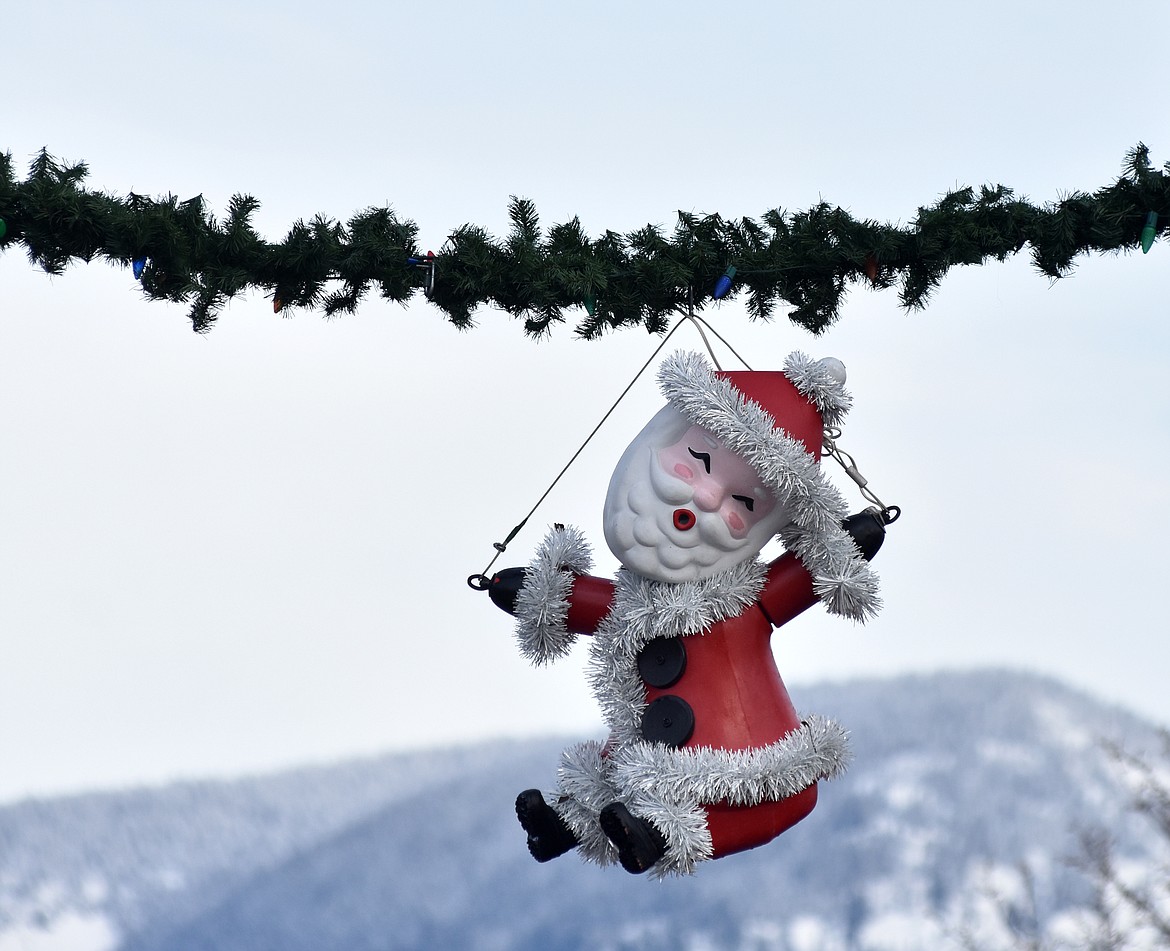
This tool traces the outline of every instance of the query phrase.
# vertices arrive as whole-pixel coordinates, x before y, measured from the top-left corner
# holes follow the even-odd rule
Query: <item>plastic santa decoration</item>
[[[877,580],[868,563],[884,539],[884,515],[875,508],[847,518],[844,500],[822,473],[819,461],[826,427],[838,427],[849,406],[842,363],[790,354],[783,371],[715,371],[697,354],[679,353],[663,362],[658,379],[668,402],[636,437],[618,462],[605,500],[603,522],[606,543],[622,565],[614,580],[590,576],[590,550],[579,530],[557,526],[540,545],[531,566],[498,572],[487,586],[493,602],[516,616],[520,651],[538,665],[565,655],[578,635],[592,635],[588,676],[611,734],[605,742],[584,742],[563,752],[556,791],[522,791],[515,806],[533,857],[544,862],[575,849],[587,860],[660,876],[691,873],[699,862],[763,845],[809,814],[816,803],[818,780],[840,774],[848,758],[846,735],[838,724],[817,715],[798,716],[779,673],[770,646],[771,632],[820,600],[833,613],[862,622],[878,608]],[[787,552],[767,565],[757,558],[763,546],[778,534]]]

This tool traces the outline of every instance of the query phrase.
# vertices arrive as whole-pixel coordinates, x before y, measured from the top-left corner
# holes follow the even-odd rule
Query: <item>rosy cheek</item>
[[[732,512],[727,515],[726,522],[733,533],[737,534],[744,532],[746,527],[742,518],[736,512]]]
[[[689,467],[682,463],[677,463],[674,467],[674,473],[681,478],[688,481],[694,478],[694,471]]]

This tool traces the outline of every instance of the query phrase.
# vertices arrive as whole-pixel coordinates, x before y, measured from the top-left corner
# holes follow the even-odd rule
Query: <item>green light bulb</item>
[[[1141,232],[1140,241],[1143,253],[1148,253],[1155,239],[1157,227],[1158,216],[1155,211],[1150,211],[1146,218],[1145,224]]]

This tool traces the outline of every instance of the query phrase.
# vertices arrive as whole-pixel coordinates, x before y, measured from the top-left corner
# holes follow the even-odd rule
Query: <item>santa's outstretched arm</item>
[[[556,526],[546,537],[537,550],[532,563],[528,567],[503,569],[491,578],[487,589],[492,602],[517,618],[516,633],[521,653],[535,664],[547,663],[566,654],[579,634],[593,634],[612,605],[614,586],[612,581],[591,576],[586,573],[593,563],[590,548],[579,529]]]
[[[813,575],[793,552],[789,552],[770,563],[764,590],[761,595],[760,605],[773,627],[779,627],[820,601]],[[870,561],[880,549],[885,537],[885,520],[880,510],[870,507],[845,519],[842,524],[864,561]]]

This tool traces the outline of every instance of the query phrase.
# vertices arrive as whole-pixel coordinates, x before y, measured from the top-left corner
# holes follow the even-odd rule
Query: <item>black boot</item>
[[[625,805],[620,802],[613,802],[600,811],[599,820],[602,830],[618,850],[619,860],[623,868],[632,873],[638,874],[646,872],[666,853],[665,839],[652,824],[631,814]]]
[[[528,834],[528,849],[537,862],[546,862],[563,854],[579,844],[577,838],[560,817],[547,803],[539,790],[530,789],[520,793],[516,800],[517,819]]]

